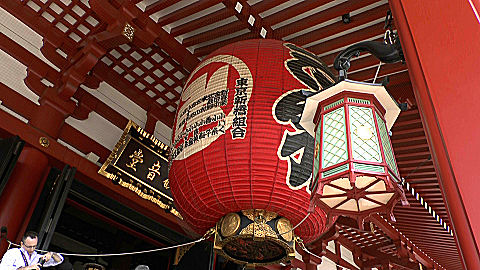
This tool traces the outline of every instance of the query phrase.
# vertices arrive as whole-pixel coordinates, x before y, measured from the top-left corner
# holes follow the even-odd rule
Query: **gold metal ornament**
[[[188,244],[190,245],[182,246],[177,248],[175,254],[173,265],[178,265],[183,256],[187,253],[194,244]]]
[[[50,143],[48,138],[44,137],[40,137],[39,140],[39,144],[44,147],[47,148],[49,147]]]
[[[228,213],[223,219],[221,223],[221,233],[224,237],[228,237],[234,235],[238,230],[240,226],[240,216],[236,213]]]
[[[133,41],[134,36],[135,28],[128,23],[125,24],[122,34],[131,42],[132,41]]]
[[[238,264],[245,265],[248,267],[285,263],[295,257],[295,244],[293,232],[290,232],[291,227],[290,223],[286,218],[279,216],[275,213],[261,209],[248,209],[226,215],[217,223],[214,244],[214,249],[221,255]],[[281,232],[285,232],[286,236],[279,237]]]
[[[284,239],[289,242],[292,241],[293,237],[293,234],[292,227],[289,221],[285,218],[279,218],[281,219],[277,220],[276,225],[277,230],[283,239]]]

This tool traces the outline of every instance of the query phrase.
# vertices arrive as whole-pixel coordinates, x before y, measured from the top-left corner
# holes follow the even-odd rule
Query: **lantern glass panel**
[[[380,149],[377,136],[375,130],[376,130],[374,122],[372,110],[371,108],[355,106],[349,106],[349,113],[350,125],[352,144],[352,154],[354,159],[367,161],[378,162],[382,162],[382,156],[380,152]],[[363,130],[368,129],[372,132],[372,136],[367,139],[362,139],[359,133],[359,130]]]
[[[399,175],[396,165],[389,137],[384,120],[380,117],[378,113],[376,113],[376,117],[379,129],[382,145],[384,151],[386,162],[389,168],[397,175]]]
[[[322,169],[339,163],[348,159],[347,141],[345,121],[345,110],[343,106],[324,115],[323,124],[323,136],[322,159]]]

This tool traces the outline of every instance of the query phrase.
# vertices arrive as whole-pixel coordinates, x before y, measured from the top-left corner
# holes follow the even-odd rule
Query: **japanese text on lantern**
[[[234,117],[232,123],[232,128],[231,132],[232,136],[232,139],[240,139],[238,138],[244,139],[246,133],[248,105],[247,104],[247,94],[248,80],[245,78],[240,78],[236,80],[236,84],[234,100],[234,106],[233,111]]]
[[[200,98],[189,104],[186,110],[183,110],[178,114],[184,119],[180,121],[180,125],[186,125],[186,128],[175,138],[174,145],[177,145],[183,138],[183,143],[173,150],[172,157],[174,158],[186,148],[193,146],[200,140],[225,133],[225,113],[221,111],[217,113],[207,113],[206,117],[203,115],[207,112],[213,109],[222,107],[227,105],[228,101],[228,89],[221,90],[211,93]],[[202,127],[208,126],[213,123],[217,123],[217,125],[210,128],[201,130]],[[188,123],[188,121],[193,119],[195,119],[193,123]],[[191,111],[193,109],[200,106],[199,109]]]

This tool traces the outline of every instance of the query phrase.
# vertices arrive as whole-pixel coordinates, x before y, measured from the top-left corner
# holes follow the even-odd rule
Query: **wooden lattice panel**
[[[172,59],[163,51],[159,47],[155,45],[145,49],[141,49],[131,44],[124,44],[109,51],[101,60],[118,74],[123,77],[128,81],[140,92],[144,95],[148,96],[148,98],[164,107],[172,113],[178,104],[183,82],[187,74],[181,66]]]
[[[392,239],[385,235],[381,230],[374,226],[374,231],[363,231],[345,226],[341,226],[340,233],[341,231],[342,235],[352,242],[356,244],[358,247],[363,248],[373,246],[383,246],[392,244]]]
[[[90,6],[87,0],[29,0],[24,2],[24,4],[33,10],[38,14],[57,28],[73,41],[79,43],[84,40],[92,32],[96,31],[100,26],[100,20],[90,8]]]

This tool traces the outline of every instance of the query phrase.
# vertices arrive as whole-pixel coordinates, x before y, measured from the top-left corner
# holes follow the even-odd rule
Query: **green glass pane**
[[[382,118],[381,119],[377,112],[376,114],[377,122],[378,123],[381,140],[385,155],[387,165],[398,177],[398,171],[395,162],[393,151],[390,142],[389,136],[386,127],[385,123]]]
[[[322,154],[322,168],[325,168],[343,161],[347,160],[348,156],[347,147],[347,142],[345,122],[345,114],[344,107],[341,107],[324,115],[323,120],[323,131]]]
[[[370,104],[370,102],[371,101],[362,99],[356,98],[348,98],[348,101],[354,103],[366,104]]]
[[[353,106],[349,106],[350,130],[351,134],[352,146],[352,154],[354,159],[367,161],[378,162],[382,162],[382,157],[380,153],[380,149],[376,132],[373,116],[372,109],[364,107]],[[362,131],[368,131],[367,136],[361,132]]]
[[[331,169],[322,173],[322,178],[324,178],[335,174],[341,172],[345,171],[349,169],[349,163],[342,165],[338,167]]]
[[[327,110],[336,106],[343,103],[344,101],[345,100],[341,99],[337,101],[327,105],[324,108],[324,110]]]
[[[358,163],[354,163],[354,166],[353,166],[355,170],[358,170],[371,172],[384,173],[385,171],[384,167],[383,166],[366,164]]]

